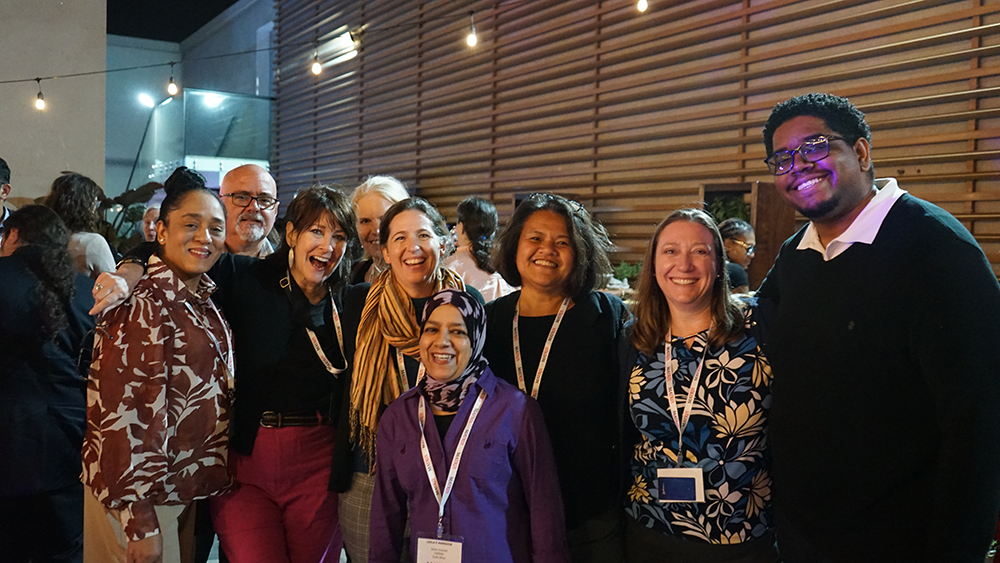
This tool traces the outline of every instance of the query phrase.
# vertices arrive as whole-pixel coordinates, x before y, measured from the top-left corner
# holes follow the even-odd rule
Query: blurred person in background
[[[479,290],[484,299],[489,302],[515,291],[495,270],[490,263],[492,249],[498,226],[498,216],[495,206],[490,202],[480,197],[470,197],[461,202],[457,207],[458,221],[454,229],[457,239],[456,252],[445,261],[445,266],[458,272],[467,284]]]
[[[718,224],[718,228],[723,238],[727,258],[726,267],[729,277],[729,281],[733,293],[747,293],[749,289],[749,278],[746,270],[755,256],[756,242],[754,230],[748,222],[737,218],[730,218]]]
[[[97,231],[100,219],[97,209],[103,194],[102,190],[92,179],[77,173],[66,173],[53,181],[49,194],[44,204],[57,213],[71,232],[68,247],[78,271],[95,280],[102,272],[113,272],[115,268],[115,260],[109,244]]]
[[[371,176],[362,184],[356,188],[351,198],[357,215],[357,231],[365,256],[352,269],[350,281],[355,284],[365,282],[373,283],[387,266],[382,254],[380,243],[380,224],[383,216],[390,206],[410,197],[402,183],[390,176]]]

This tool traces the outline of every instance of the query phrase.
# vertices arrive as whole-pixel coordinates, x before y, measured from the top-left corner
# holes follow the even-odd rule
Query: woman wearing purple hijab
[[[417,562],[445,554],[461,555],[459,560],[486,563],[569,562],[558,480],[551,446],[538,403],[493,374],[482,354],[485,338],[485,313],[481,304],[467,292],[449,288],[434,295],[424,308],[419,349],[428,376],[389,405],[380,422],[377,438],[377,459],[371,523],[370,562],[398,563],[405,544],[404,529],[409,508],[410,528],[409,549]]]

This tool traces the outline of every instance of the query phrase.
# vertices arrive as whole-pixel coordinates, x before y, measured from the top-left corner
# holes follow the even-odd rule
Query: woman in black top
[[[0,257],[0,337],[4,347],[0,362],[0,473],[0,559],[13,562],[50,561],[82,562],[83,558],[83,487],[80,480],[81,450],[86,422],[86,379],[95,320],[87,312],[93,302],[90,293],[93,281],[76,271],[67,247],[70,232],[54,211],[38,204],[15,210],[3,224]],[[81,367],[78,362],[82,354],[86,359]]]
[[[489,319],[485,354],[496,374],[539,400],[552,439],[565,507],[569,542],[574,562],[622,562],[622,473],[617,452],[618,430],[617,346],[628,311],[619,298],[594,290],[612,272],[607,252],[611,244],[605,231],[580,204],[552,194],[535,194],[520,204],[497,240],[493,264],[509,284],[523,288],[486,306]],[[539,367],[550,339],[552,344],[544,366]],[[520,371],[516,357],[523,359]]]

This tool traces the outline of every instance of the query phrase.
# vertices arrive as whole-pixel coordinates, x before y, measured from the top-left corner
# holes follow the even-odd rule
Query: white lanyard
[[[683,467],[683,436],[691,414],[698,384],[702,373],[708,348],[707,339],[704,345],[702,357],[689,387],[682,417],[678,412],[678,408],[673,383],[672,354],[671,335],[668,331],[667,339],[665,343],[665,366],[666,394],[671,414],[679,432],[678,439],[677,467]]]
[[[405,368],[404,356],[401,350],[397,348],[396,351],[398,368],[403,392],[409,390],[406,367]],[[425,374],[425,366],[420,361],[418,371],[415,382],[418,382],[422,380]]]
[[[543,349],[535,376],[530,397],[537,400],[543,373],[556,334],[571,300],[567,297],[563,300],[550,330]],[[527,392],[525,381],[520,349],[518,324],[519,312],[519,301],[517,302],[513,319],[513,347],[515,364],[519,387],[522,392]]]
[[[453,458],[450,465],[449,471],[443,491],[441,489],[438,482],[425,437],[425,423],[426,417],[424,396],[420,395],[420,400],[418,404],[418,416],[421,434],[421,453],[431,488],[439,505],[437,533],[438,540],[443,537],[443,517],[446,503],[452,491],[457,475],[458,468],[472,428],[486,397],[486,390],[481,390],[473,407],[462,433]]]
[[[219,343],[217,339],[206,323],[203,322],[189,301],[185,300],[185,305],[197,325],[206,333],[214,347],[220,359],[224,360],[224,366],[226,370],[226,379],[230,394],[234,393],[234,365],[232,339],[231,331],[213,302],[209,298],[206,302],[219,321],[226,339],[227,353],[223,354]]]
[[[336,376],[345,371],[347,362],[345,354],[342,327],[337,307],[332,295],[330,297],[332,309],[332,315],[338,341],[342,355],[345,361],[345,368],[339,369],[334,367],[323,351],[317,337],[313,331],[306,326],[305,329],[315,351],[318,357],[325,367],[328,372]]]

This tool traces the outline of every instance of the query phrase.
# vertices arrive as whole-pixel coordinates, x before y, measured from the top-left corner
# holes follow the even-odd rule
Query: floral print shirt
[[[752,335],[748,329],[737,341],[707,351],[689,422],[683,434],[684,467],[699,467],[704,471],[705,503],[659,503],[656,469],[677,467],[678,432],[666,398],[664,365],[665,351],[662,345],[651,358],[640,352],[629,381],[630,417],[641,435],[631,460],[631,484],[626,501],[627,513],[644,526],[663,533],[714,544],[734,544],[754,539],[769,532],[773,523],[770,507],[771,483],[766,446],[766,426],[770,402],[770,367]],[[692,380],[706,346],[708,330],[697,335],[690,349],[678,338],[672,344],[673,381],[678,411],[682,416]]]
[[[216,286],[204,275],[194,294],[155,256],[150,259],[148,270],[127,302],[105,314],[97,330],[87,392],[87,426],[83,452],[83,478],[106,508],[119,511],[126,537],[134,542],[160,532],[153,505],[179,504],[219,494],[232,488],[233,480],[227,468],[227,444],[231,383],[226,367],[232,340],[229,326],[208,299]]]

